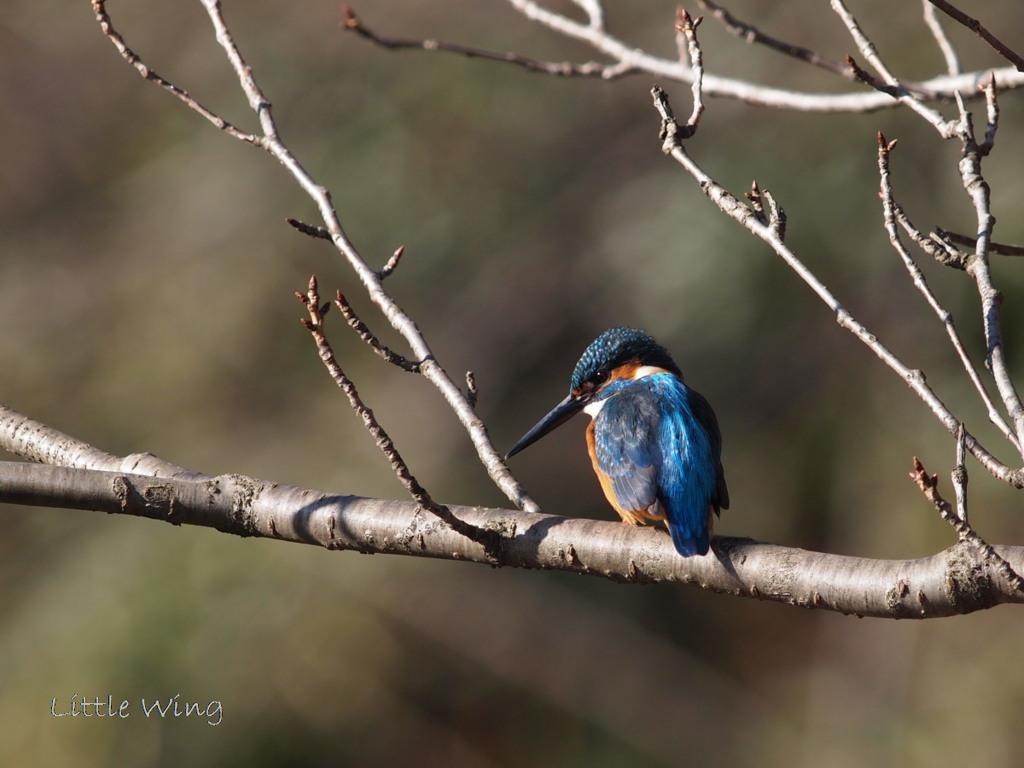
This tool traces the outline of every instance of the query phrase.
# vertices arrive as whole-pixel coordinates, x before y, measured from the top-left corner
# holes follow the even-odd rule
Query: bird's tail
[[[686,557],[697,555],[706,555],[710,547],[710,534],[708,530],[704,530],[695,537],[684,531],[678,526],[670,525],[669,530],[673,543],[677,551],[681,556]]]

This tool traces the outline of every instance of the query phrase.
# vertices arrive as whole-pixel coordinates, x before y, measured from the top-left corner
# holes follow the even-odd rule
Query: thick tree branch
[[[458,533],[415,503],[361,498],[277,484],[238,475],[207,476],[194,474],[190,480],[0,461],[0,502],[91,510],[145,517],[174,524],[210,527],[226,533],[317,545],[333,550],[463,560],[490,565],[565,571],[627,583],[682,583],[720,593],[856,615],[895,618],[931,618],[968,613],[1001,604],[1024,602],[1024,594],[1013,588],[1002,571],[980,559],[973,545],[962,542],[934,556],[915,560],[878,560],[812,552],[732,537],[716,537],[709,557],[680,558],[663,530],[611,522],[558,517],[515,510],[451,506],[451,511],[471,526],[494,533],[494,546],[486,547]],[[1001,560],[1018,573],[1024,568],[1024,547],[994,547]]]

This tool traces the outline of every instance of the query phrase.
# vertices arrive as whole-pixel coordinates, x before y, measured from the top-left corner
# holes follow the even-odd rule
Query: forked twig
[[[143,61],[126,43],[121,35],[113,26],[106,8],[106,0],[92,0],[93,11],[102,31],[115,46],[121,55],[144,79],[155,84],[174,96],[190,109],[200,115],[221,130],[242,141],[256,145],[262,145],[262,139],[254,134],[241,130],[225,119],[207,108],[193,97],[189,92],[175,85],[158,74]]]
[[[300,320],[310,333],[315,343],[320,357],[332,378],[348,399],[350,405],[387,459],[396,476],[416,502],[425,510],[433,514],[458,532],[478,542],[486,542],[493,547],[496,543],[496,532],[483,530],[465,522],[453,514],[447,506],[435,502],[427,491],[419,483],[409,469],[390,436],[377,420],[372,410],[365,405],[355,385],[338,363],[324,331],[323,320],[330,304],[326,303],[321,306],[316,277],[311,276],[306,293],[295,292],[296,297],[306,306],[309,316]]]
[[[900,239],[897,227],[897,204],[894,198],[891,181],[890,160],[896,141],[887,141],[884,134],[878,133],[878,162],[880,182],[880,196],[882,201],[884,225],[892,245],[900,257],[913,283],[940,320],[963,367],[985,406],[990,420],[1003,434],[1019,453],[1021,448],[1016,435],[1002,417],[969,356],[956,328],[952,314],[943,307],[928,285],[923,273]],[[962,435],[958,429],[958,442],[962,442]],[[912,226],[904,216],[905,226]]]
[[[847,64],[852,67],[858,78],[876,89],[889,95],[918,114],[934,126],[943,137],[947,138],[953,135],[956,126],[955,122],[946,121],[939,112],[926,106],[917,95],[913,93],[888,69],[870,38],[864,33],[856,19],[842,0],[829,0],[833,9],[843,22],[862,54],[880,76],[881,80],[875,78],[858,66],[852,57],[847,57]]]

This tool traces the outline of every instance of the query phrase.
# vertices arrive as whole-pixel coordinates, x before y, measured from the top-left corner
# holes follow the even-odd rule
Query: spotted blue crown
[[[575,367],[571,380],[570,391],[578,390],[586,381],[592,381],[600,371],[609,372],[620,366],[637,360],[642,364],[663,368],[682,378],[681,371],[667,350],[642,330],[625,327],[617,327],[607,331],[592,342],[586,349]]]

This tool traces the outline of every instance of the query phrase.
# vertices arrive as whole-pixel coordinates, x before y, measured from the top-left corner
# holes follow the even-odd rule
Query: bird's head
[[[667,371],[681,377],[681,372],[667,350],[642,330],[625,327],[609,329],[590,344],[577,363],[572,375],[569,394],[515,444],[505,456],[510,458],[555,429],[592,403],[600,402],[603,393],[607,396],[609,385],[616,381],[636,379],[657,371]]]

